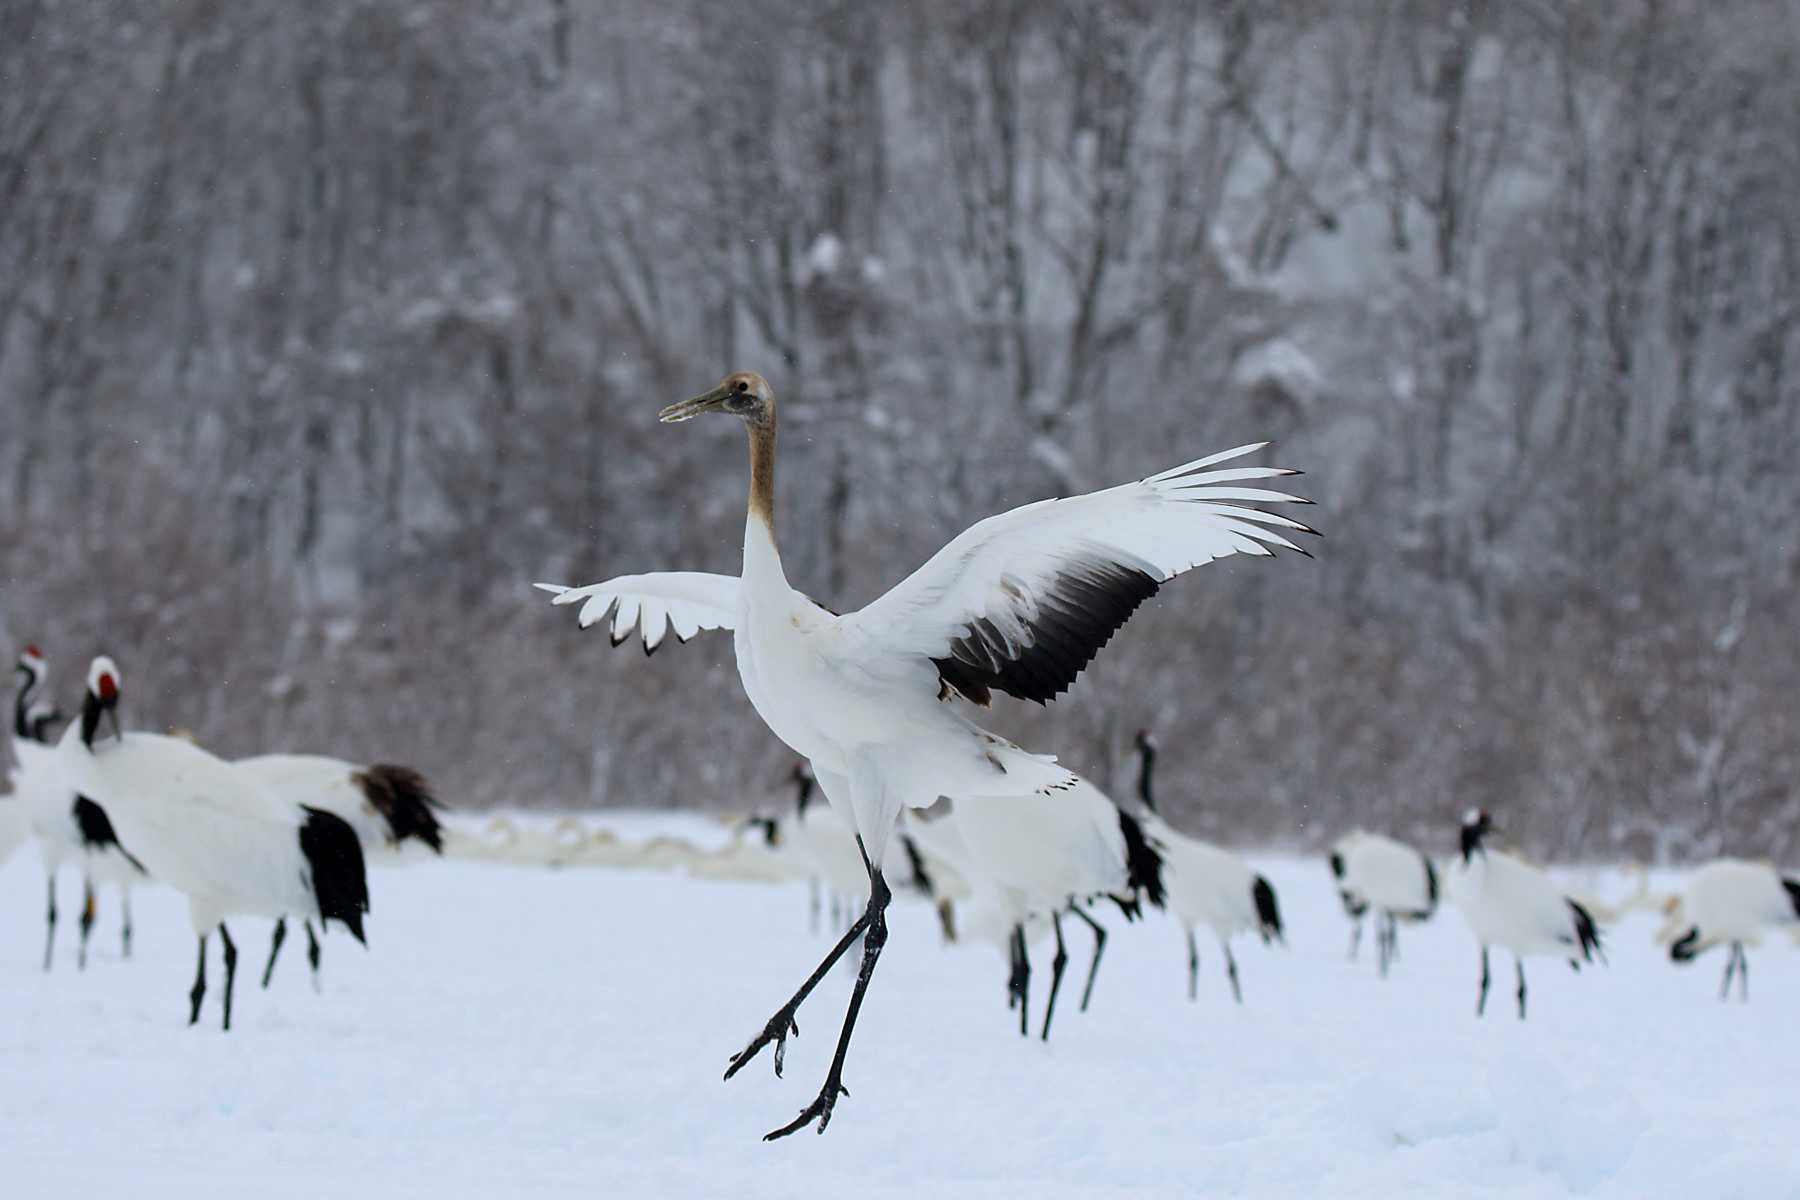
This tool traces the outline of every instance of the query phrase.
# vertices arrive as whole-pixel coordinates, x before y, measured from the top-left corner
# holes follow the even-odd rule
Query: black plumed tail
[[[1567,900],[1575,919],[1575,929],[1579,947],[1585,960],[1590,962],[1598,958],[1601,962],[1605,962],[1598,932],[1593,917],[1582,905],[1573,900]]]
[[[918,890],[926,899],[933,900],[937,899],[937,889],[923,858],[922,852],[914,839],[907,835],[901,833],[900,841],[908,860],[914,883]]]
[[[1329,858],[1329,865],[1334,877],[1340,880],[1344,877],[1345,865],[1342,855],[1334,851]]]
[[[365,862],[360,842],[353,828],[336,814],[302,805],[307,817],[299,832],[299,845],[311,868],[311,881],[323,927],[328,920],[337,919],[360,941],[365,943],[362,917],[369,909]]]
[[[1783,878],[1781,882],[1788,895],[1789,900],[1796,917],[1800,917],[1800,883]]]
[[[86,796],[77,795],[72,810],[85,848],[96,851],[103,850],[109,846],[113,847],[142,874],[149,875],[145,867],[120,844],[109,817],[101,806]]]
[[[1131,890],[1133,902],[1128,910],[1122,901],[1120,906],[1129,919],[1139,914],[1137,901],[1140,896],[1157,908],[1163,908],[1167,894],[1162,877],[1163,856],[1148,840],[1139,821],[1120,808],[1119,821],[1126,848],[1127,883]]]
[[[430,785],[419,772],[409,767],[390,764],[375,764],[353,776],[353,780],[390,827],[394,843],[398,845],[410,837],[417,838],[437,853],[442,854],[442,829],[432,809],[443,807],[431,793]]]
[[[1253,880],[1252,895],[1257,910],[1261,935],[1265,943],[1272,939],[1284,943],[1283,930],[1275,893],[1267,879],[1258,874]]]
[[[1672,961],[1683,965],[1692,961],[1698,956],[1697,944],[1699,937],[1698,927],[1690,927],[1686,934],[1670,946],[1670,956]]]

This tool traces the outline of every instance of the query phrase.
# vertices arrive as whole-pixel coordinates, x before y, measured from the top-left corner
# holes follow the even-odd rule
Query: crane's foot
[[[843,1086],[837,1073],[833,1072],[828,1077],[819,1095],[790,1123],[765,1135],[763,1141],[772,1141],[793,1134],[816,1119],[818,1123],[817,1132],[822,1134],[828,1126],[838,1095],[849,1095],[848,1089]]]
[[[788,1035],[798,1035],[799,1031],[795,1017],[797,1005],[790,1003],[772,1017],[761,1033],[748,1044],[744,1050],[732,1056],[723,1078],[728,1081],[744,1066],[754,1059],[764,1047],[773,1042],[775,1047],[773,1058],[774,1071],[778,1079],[782,1074],[785,1055],[785,1046]]]

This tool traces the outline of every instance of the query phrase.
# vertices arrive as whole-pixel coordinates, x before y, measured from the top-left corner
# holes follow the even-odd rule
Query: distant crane
[[[1364,916],[1373,908],[1379,973],[1384,978],[1391,962],[1397,957],[1397,923],[1402,920],[1412,923],[1429,919],[1437,909],[1440,883],[1430,858],[1411,846],[1387,836],[1356,829],[1338,840],[1328,859],[1343,906],[1354,923],[1349,957],[1355,959]]]
[[[1740,998],[1747,1001],[1748,965],[1744,945],[1758,945],[1761,933],[1769,928],[1800,928],[1800,882],[1784,877],[1769,864],[1732,859],[1717,859],[1696,868],[1674,909],[1663,940],[1669,941],[1672,961],[1686,964],[1714,945],[1725,944],[1729,947],[1719,998],[1728,997],[1734,969],[1739,973]]]

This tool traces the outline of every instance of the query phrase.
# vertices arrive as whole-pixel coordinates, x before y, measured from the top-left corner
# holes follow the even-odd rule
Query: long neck
[[[774,526],[774,483],[777,417],[772,407],[746,423],[750,443],[751,477],[746,530],[744,576],[770,578],[785,585],[785,574],[781,567]]]
[[[30,703],[39,683],[39,678],[36,672],[22,665],[19,670],[26,676],[15,702],[14,731],[16,736],[28,740],[32,738],[32,732],[29,710]]]
[[[1150,745],[1139,743],[1140,759],[1140,770],[1138,786],[1139,796],[1147,808],[1155,812],[1155,805],[1152,793],[1152,776],[1156,752]]]
[[[81,739],[88,749],[92,750],[95,735],[98,730],[103,714],[103,702],[90,691],[84,701],[81,718]]]

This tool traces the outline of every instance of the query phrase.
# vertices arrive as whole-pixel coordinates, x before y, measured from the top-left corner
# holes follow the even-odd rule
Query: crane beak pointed
[[[702,413],[719,410],[722,402],[729,393],[725,388],[721,387],[696,398],[667,407],[660,412],[658,418],[661,423],[674,423],[684,421]]]
[[[122,732],[117,715],[116,709],[112,708],[108,708],[107,713],[117,740],[122,741]]]

